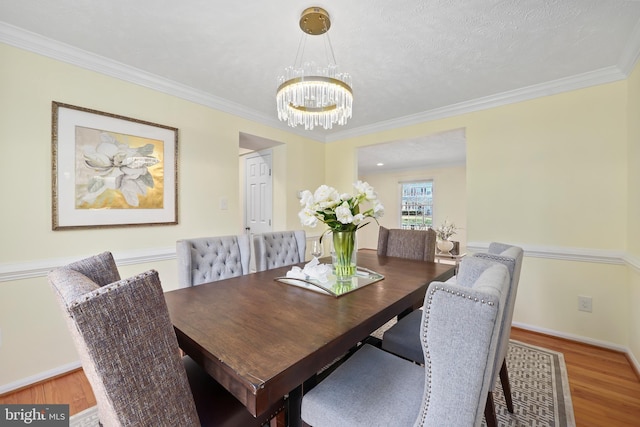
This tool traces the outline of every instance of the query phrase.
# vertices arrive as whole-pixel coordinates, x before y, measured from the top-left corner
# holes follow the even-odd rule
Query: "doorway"
[[[249,154],[245,158],[245,231],[252,236],[255,234],[259,234],[271,231],[272,227],[272,154],[271,149]]]

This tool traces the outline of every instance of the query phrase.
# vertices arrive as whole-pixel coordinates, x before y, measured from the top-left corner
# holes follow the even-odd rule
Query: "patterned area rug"
[[[501,385],[498,385],[494,396],[499,427],[575,427],[575,421],[566,369],[563,354],[546,349],[511,340],[507,362],[514,405],[514,414],[507,412]],[[98,427],[97,407],[93,407],[71,417],[70,422],[70,427]]]
[[[511,340],[507,360],[507,364],[512,392],[514,414],[508,413],[500,383],[496,387],[494,396],[498,426],[510,427],[531,426],[575,427],[575,421],[568,379],[563,354],[547,349]],[[482,425],[486,426],[484,420]]]
[[[70,417],[70,427],[99,427],[99,421],[97,407],[93,406],[77,414]]]
[[[505,402],[501,384],[497,384],[494,399],[499,427],[575,427],[575,421],[568,379],[563,354],[544,348],[534,346],[510,339],[509,352],[507,358],[507,363],[514,407],[514,414],[509,413]],[[370,335],[381,340],[385,331],[397,322],[394,318]],[[484,420],[481,426],[486,427]]]

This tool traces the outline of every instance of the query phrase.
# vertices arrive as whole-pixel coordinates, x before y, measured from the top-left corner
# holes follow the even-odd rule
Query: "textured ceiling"
[[[278,121],[275,106],[276,80],[282,69],[294,61],[301,35],[298,22],[301,11],[310,6],[324,7],[332,17],[330,38],[338,65],[353,75],[354,116],[347,126],[309,132],[297,127],[294,131],[319,140],[329,141],[489,106],[625,78],[635,63],[640,49],[640,1],[615,0],[366,0],[301,2],[292,0],[249,1],[191,0],[121,0],[99,1],[58,0],[0,0],[0,41],[25,48],[199,102],[273,126],[287,127]],[[324,53],[321,36],[308,38],[305,60]]]

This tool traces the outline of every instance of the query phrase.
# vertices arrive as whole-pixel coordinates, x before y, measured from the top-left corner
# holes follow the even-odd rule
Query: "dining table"
[[[365,339],[374,331],[396,316],[421,305],[427,288],[432,281],[445,281],[455,273],[454,265],[378,255],[375,250],[361,250],[357,252],[357,267],[380,274],[382,279],[340,296],[335,296],[275,280],[291,270],[291,266],[252,273],[232,278],[166,292],[165,298],[180,347],[241,402],[253,416],[259,416],[272,409],[273,404],[287,395],[289,426],[301,426],[300,411],[304,383]],[[320,262],[331,263],[331,258],[321,258]]]

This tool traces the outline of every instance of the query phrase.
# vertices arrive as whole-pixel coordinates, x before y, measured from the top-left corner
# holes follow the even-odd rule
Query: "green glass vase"
[[[352,277],[354,277],[356,273],[357,250],[356,241],[356,231],[333,231],[333,248],[332,261],[335,275],[338,282],[351,282]]]

